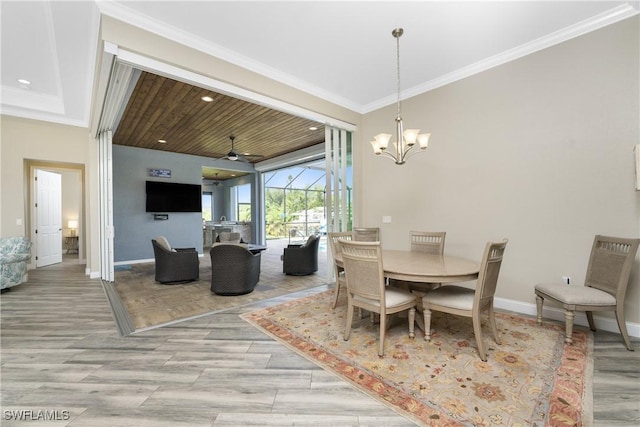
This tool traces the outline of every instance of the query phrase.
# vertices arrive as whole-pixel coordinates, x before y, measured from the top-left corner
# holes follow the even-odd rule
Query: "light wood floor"
[[[302,296],[298,294],[236,308],[188,321],[127,336],[119,336],[101,282],[85,278],[83,265],[74,264],[57,265],[29,271],[29,281],[1,295],[1,386],[2,426],[24,425],[113,426],[236,426],[258,425],[287,426],[406,426],[412,423],[264,335],[237,316],[242,313]],[[595,335],[594,404],[595,426],[636,426],[640,424],[640,347],[636,338],[636,351],[628,352],[617,334],[599,332]],[[8,410],[52,411],[62,419],[69,410],[70,421],[17,423],[6,418]],[[316,292],[327,287],[302,292]]]

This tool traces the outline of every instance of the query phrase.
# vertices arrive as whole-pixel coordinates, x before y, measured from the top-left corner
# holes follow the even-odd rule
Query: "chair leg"
[[[431,310],[426,307],[423,302],[423,307],[424,329],[424,338],[426,341],[430,341],[430,332],[431,314]]]
[[[615,311],[616,315],[617,322],[622,336],[625,343],[626,347],[629,351],[635,351],[631,344],[628,334],[625,321],[624,315],[624,311],[621,305],[619,305],[617,310]]]
[[[486,362],[487,360],[486,354],[483,343],[481,327],[481,320],[478,313],[478,316],[473,316],[472,320],[473,324],[474,333],[476,340],[479,355],[482,361]]]
[[[384,341],[386,332],[388,317],[386,314],[380,313],[380,322],[379,326],[380,330],[379,345],[379,349],[378,353],[379,357],[383,357],[384,355]]]
[[[565,343],[569,344],[570,346],[572,343],[572,332],[574,319],[575,315],[574,311],[566,309],[565,310]]]
[[[408,319],[409,323],[409,337],[412,339],[416,338],[415,337],[415,321],[416,309],[412,307],[409,311]]]
[[[336,280],[335,285],[335,290],[334,295],[335,293],[334,300],[332,306],[333,310],[334,309],[336,308],[339,297],[340,287],[340,282],[337,278]]]
[[[537,318],[537,319],[537,324],[542,324],[543,300],[542,296],[536,295]]]
[[[495,342],[499,345],[501,345],[501,342],[495,319],[495,315],[494,311],[493,306],[489,308],[489,322],[492,329]]]
[[[345,341],[349,340],[352,324],[354,308],[351,302],[351,297],[349,296],[348,306],[347,311],[347,317],[345,330],[344,335],[344,339]]]
[[[593,316],[593,312],[591,311],[586,311],[585,313],[587,318],[590,329],[590,330],[595,332],[596,330],[595,322],[594,321]]]

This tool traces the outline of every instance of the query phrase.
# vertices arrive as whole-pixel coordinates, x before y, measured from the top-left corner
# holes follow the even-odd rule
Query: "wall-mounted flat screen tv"
[[[202,212],[202,200],[201,185],[190,184],[172,183],[157,181],[146,181],[146,212]]]

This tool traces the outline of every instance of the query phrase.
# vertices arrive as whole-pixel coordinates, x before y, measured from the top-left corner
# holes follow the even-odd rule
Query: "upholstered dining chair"
[[[640,239],[621,238],[596,235],[592,247],[587,269],[584,286],[574,286],[563,284],[535,284],[535,290],[537,310],[537,323],[542,324],[543,303],[545,299],[561,304],[565,311],[565,343],[571,344],[575,311],[585,311],[591,331],[596,331],[593,315],[593,311],[614,311],[621,334],[627,349],[633,351],[627,331],[624,314],[624,302],[630,274],[639,244]]]
[[[421,252],[432,254],[442,255],[444,251],[446,232],[412,231],[410,233],[410,251]]]
[[[353,241],[380,241],[380,232],[379,228],[356,227],[352,229],[353,237]]]
[[[384,356],[384,343],[389,315],[408,310],[409,332],[409,337],[414,338],[415,311],[416,301],[414,295],[408,291],[390,286],[386,286],[383,268],[381,247],[380,242],[363,242],[343,240],[338,240],[341,248],[347,286],[348,301],[346,326],[344,336],[345,341],[349,339],[353,320],[354,310],[357,307],[379,314],[380,318],[379,328],[380,332],[378,353],[380,357]]]
[[[495,320],[494,307],[494,297],[497,286],[499,272],[501,267],[503,256],[508,240],[506,239],[501,242],[490,242],[486,244],[479,271],[476,288],[472,289],[455,285],[446,285],[426,293],[422,298],[425,333],[425,340],[431,340],[431,315],[433,310],[471,318],[480,359],[486,361],[487,357],[482,337],[480,314],[485,310],[487,314],[496,344],[501,344]]]
[[[333,259],[334,272],[335,278],[335,296],[332,304],[332,308],[336,308],[339,297],[340,288],[346,288],[346,282],[343,265],[342,261],[337,261],[335,257],[341,253],[341,248],[338,242],[339,239],[346,240],[352,240],[353,234],[349,231],[347,232],[331,232],[327,234],[329,245]]]

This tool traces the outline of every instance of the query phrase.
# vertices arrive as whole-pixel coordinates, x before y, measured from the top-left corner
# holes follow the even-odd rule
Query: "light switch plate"
[[[382,222],[385,223],[391,223],[392,221],[392,220],[391,216],[383,216],[382,218]]]

